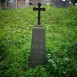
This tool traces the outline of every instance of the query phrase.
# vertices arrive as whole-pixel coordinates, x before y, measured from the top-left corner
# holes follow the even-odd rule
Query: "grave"
[[[68,7],[69,5],[69,0],[52,0],[52,4],[55,6],[60,8],[64,7]]]
[[[20,8],[29,6],[29,0],[5,0],[6,8]]]
[[[30,5],[37,5],[38,3],[45,4],[49,4],[50,2],[50,0],[29,0]]]
[[[38,11],[38,26],[33,28],[32,33],[32,40],[31,47],[30,60],[30,66],[32,67],[36,67],[37,65],[41,65],[46,64],[46,60],[45,47],[45,28],[42,27],[40,21],[40,11],[45,11],[45,8],[39,8],[41,7],[41,3],[38,3],[38,8],[34,7],[33,9],[34,11]]]
[[[11,0],[7,0],[7,7],[10,8],[15,8],[15,5],[16,7],[15,1]]]

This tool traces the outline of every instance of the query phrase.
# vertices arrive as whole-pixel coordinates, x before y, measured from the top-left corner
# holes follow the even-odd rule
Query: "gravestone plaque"
[[[69,0],[52,0],[52,4],[57,7],[61,7],[60,8],[69,6]]]
[[[30,61],[30,66],[32,67],[36,67],[38,65],[45,64],[46,62],[45,48],[45,29],[41,26],[39,25],[41,24],[40,21],[40,11],[45,11],[45,8],[41,8],[40,9],[41,5],[42,4],[38,3],[38,8],[34,7],[33,9],[34,11],[38,11],[38,23],[37,27],[34,27],[32,31],[32,39],[31,48]]]

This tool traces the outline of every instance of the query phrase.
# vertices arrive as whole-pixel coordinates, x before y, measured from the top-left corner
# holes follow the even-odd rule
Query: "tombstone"
[[[26,7],[29,6],[29,0],[25,0]]]
[[[38,26],[33,28],[32,33],[32,40],[31,47],[30,60],[30,66],[32,67],[36,67],[37,65],[41,65],[46,64],[46,60],[45,47],[45,29],[39,24],[41,24],[40,21],[40,11],[45,11],[45,8],[39,8],[41,7],[41,3],[38,3],[38,8],[33,7],[35,8],[33,8],[34,11],[38,11]]]
[[[48,0],[47,1],[47,5],[50,5],[50,2],[52,1]]]
[[[27,1],[23,0],[19,0],[17,1],[18,3],[18,8],[26,7],[24,6],[26,5],[25,2]]]
[[[8,0],[6,1],[7,7],[8,8],[17,8],[17,0]]]
[[[7,3],[8,7],[9,8],[13,8],[14,7],[13,4],[13,0],[8,0],[8,5]]]
[[[29,6],[29,0],[6,0],[7,7],[10,8],[20,8]]]
[[[29,0],[29,4],[32,5],[38,5],[36,4],[40,3],[42,4],[42,0]]]
[[[60,8],[69,6],[69,0],[52,0],[52,4],[57,7],[61,7]]]
[[[50,2],[50,0],[29,0],[30,5],[36,5],[40,2],[42,4],[49,4]]]

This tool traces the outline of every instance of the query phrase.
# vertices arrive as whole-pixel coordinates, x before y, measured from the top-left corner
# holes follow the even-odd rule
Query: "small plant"
[[[38,66],[35,68],[31,68],[29,69],[24,77],[50,77],[50,76],[46,70],[43,66]]]
[[[71,77],[69,76],[76,77],[77,75],[77,65],[76,64],[77,62],[74,61],[76,61],[75,58],[76,56],[73,55],[73,57],[70,57],[68,53],[64,53],[60,52],[62,53],[56,52],[55,54],[54,52],[52,53],[47,55],[48,60],[48,64],[47,67],[48,71],[50,74],[55,76],[56,77]],[[74,54],[72,53],[72,51],[70,55]]]

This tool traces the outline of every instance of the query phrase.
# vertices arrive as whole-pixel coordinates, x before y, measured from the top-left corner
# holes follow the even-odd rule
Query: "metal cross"
[[[40,13],[41,11],[45,11],[47,9],[43,8],[39,8],[41,7],[41,3],[38,3],[38,8],[34,7],[33,9],[34,11],[38,11],[38,25],[42,24],[40,22]]]

